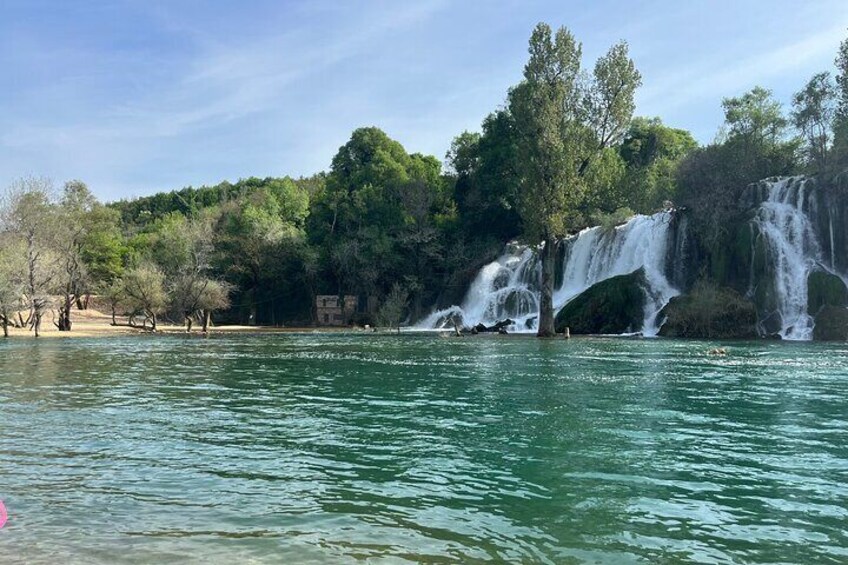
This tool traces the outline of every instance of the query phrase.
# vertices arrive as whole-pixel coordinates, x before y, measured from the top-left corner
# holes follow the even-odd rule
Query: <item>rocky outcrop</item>
[[[690,293],[673,298],[660,314],[665,320],[658,335],[665,337],[702,338],[717,339],[744,339],[758,337],[757,312],[754,304],[733,289],[701,283],[695,286]]]
[[[817,316],[825,306],[848,307],[848,288],[845,283],[840,277],[833,274],[822,271],[813,271],[808,278],[808,311],[810,315]]]
[[[814,319],[815,321],[813,336],[816,341],[848,341],[848,308],[829,305],[825,305],[817,314]]]
[[[472,333],[503,333],[511,326],[515,323],[512,319],[507,319],[498,322],[490,326],[480,323],[472,328]]]
[[[573,334],[616,334],[638,332],[644,323],[646,298],[645,288],[647,284],[644,269],[640,269],[629,274],[612,277],[594,285],[567,303],[557,314],[555,320],[556,331],[562,333],[567,326]]]
[[[816,271],[811,273],[808,279],[808,311],[814,320],[813,339],[819,341],[848,341],[848,288],[841,278],[833,274],[822,271]]]

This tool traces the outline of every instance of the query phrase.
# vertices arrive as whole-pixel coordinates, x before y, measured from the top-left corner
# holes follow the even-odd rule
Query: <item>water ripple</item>
[[[286,562],[291,563],[377,562],[674,563],[845,563],[848,557],[848,346],[815,344],[733,343],[727,357],[709,357],[711,343],[657,340],[574,339],[568,342],[489,336],[480,339],[448,340],[425,336],[306,335],[222,336],[207,340],[126,337],[105,340],[15,341],[0,344],[5,369],[0,378],[0,492],[11,518],[0,534],[2,563]]]

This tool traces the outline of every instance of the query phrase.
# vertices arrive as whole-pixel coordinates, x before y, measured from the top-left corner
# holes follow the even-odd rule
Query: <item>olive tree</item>
[[[199,295],[196,302],[197,312],[201,315],[202,321],[202,329],[203,333],[208,333],[211,320],[212,313],[219,310],[224,310],[230,307],[230,295],[232,292],[232,286],[226,282],[210,279],[204,287],[202,292]]]
[[[168,217],[159,225],[153,247],[154,256],[163,269],[171,313],[177,313],[183,318],[187,331],[191,331],[195,317],[200,317],[203,321],[204,331],[208,331],[209,320],[212,312],[229,306],[230,286],[212,277],[212,258],[215,236],[214,230],[215,218],[209,215],[191,218],[187,218],[181,215],[173,215]]]
[[[52,184],[49,179],[32,177],[26,177],[14,182],[0,197],[0,230],[7,236],[21,245],[21,252],[24,263],[23,300],[25,308],[30,312],[25,323],[39,337],[43,315],[52,305],[52,295],[58,272],[55,248],[56,222],[57,217]]]
[[[127,271],[122,278],[122,290],[127,306],[131,311],[143,314],[145,319],[142,325],[146,327],[148,319],[151,323],[151,330],[156,332],[158,315],[164,311],[167,303],[167,294],[165,288],[165,276],[161,269],[151,263],[145,263]]]
[[[26,267],[22,245],[9,234],[0,233],[0,324],[3,330],[4,338],[9,336],[9,325],[14,324],[13,315],[20,310],[24,293],[24,286]]]

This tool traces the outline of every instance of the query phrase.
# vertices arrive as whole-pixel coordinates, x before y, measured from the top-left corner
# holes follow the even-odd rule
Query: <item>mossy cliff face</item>
[[[619,334],[640,331],[644,321],[646,299],[645,288],[647,284],[643,268],[629,274],[612,277],[594,285],[573,299],[560,310],[555,319],[556,332],[563,332],[567,326],[573,334]]]
[[[808,312],[814,318],[815,324],[813,336],[816,341],[848,341],[848,288],[841,278],[833,274],[822,271],[815,271],[808,277]]]
[[[687,294],[673,298],[660,314],[666,320],[659,332],[659,336],[672,337],[725,339],[740,339],[758,337],[756,307],[752,302],[731,288],[720,288],[710,284],[702,284],[697,285]]]
[[[708,280],[719,287],[732,289],[753,303],[757,310],[759,334],[765,336],[780,334],[795,339],[819,339],[825,332],[805,329],[817,325],[821,309],[826,305],[841,307],[845,290],[843,279],[848,280],[848,174],[826,180],[797,178],[787,179],[768,179],[751,185],[741,193],[739,211],[723,228],[723,236],[708,247],[699,239],[698,234],[692,234],[699,257],[688,267],[689,273],[696,269],[699,278]],[[822,317],[831,327],[840,316],[832,312]],[[681,286],[686,293],[692,286]]]
[[[845,283],[840,277],[833,274],[822,271],[813,271],[808,278],[808,312],[815,317],[824,307],[829,306],[844,307],[848,306],[848,288]]]
[[[808,204],[815,231],[820,245],[822,262],[833,271],[848,275],[848,171],[830,181],[823,182],[810,181],[812,185]]]
[[[848,341],[848,309],[844,307],[828,306],[824,306],[815,317],[814,339],[817,341]]]

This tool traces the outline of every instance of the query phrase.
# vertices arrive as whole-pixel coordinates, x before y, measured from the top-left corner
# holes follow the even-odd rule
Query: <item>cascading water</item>
[[[813,336],[814,321],[808,310],[808,277],[813,270],[824,268],[820,246],[808,212],[806,180],[797,176],[778,180],[768,185],[766,197],[759,207],[754,223],[764,239],[773,275],[774,294],[781,327],[779,334],[784,340],[811,340]]]
[[[776,334],[787,340],[808,340],[813,338],[816,312],[808,312],[810,275],[816,271],[840,278],[848,288],[848,262],[844,251],[848,238],[844,195],[830,186],[819,186],[817,180],[793,177],[759,182],[750,186],[741,203],[752,211],[749,280],[734,278],[725,284],[735,287],[749,285],[748,297],[757,305],[762,335]],[[693,283],[702,267],[697,261],[699,251],[689,252],[690,239],[686,234],[686,217],[670,211],[649,216],[635,216],[625,224],[612,229],[590,228],[562,241],[558,256],[562,260],[553,299],[556,311],[595,284],[612,277],[644,269],[646,302],[642,331],[644,335],[655,335],[661,322],[659,312],[679,291],[678,286],[686,288]],[[502,257],[481,269],[460,305],[435,312],[417,324],[418,329],[452,328],[456,324],[466,327],[482,324],[490,326],[507,319],[514,320],[509,331],[535,331],[539,305],[539,262],[535,249],[513,245]],[[746,271],[736,268],[735,273]]]
[[[554,306],[557,311],[569,301],[593,285],[614,276],[628,274],[643,268],[648,286],[645,290],[647,297],[642,334],[655,336],[658,330],[657,318],[660,311],[678,293],[665,276],[670,234],[672,212],[662,212],[651,216],[636,215],[623,225],[610,229],[599,227],[589,228],[563,241],[565,248],[560,284],[554,291]],[[426,329],[451,328],[455,320],[459,325],[472,326],[479,324],[490,325],[506,319],[515,321],[509,331],[535,331],[539,307],[539,262],[535,250],[515,246],[494,262],[485,266],[477,275],[461,305],[435,312],[419,323],[417,328]]]

